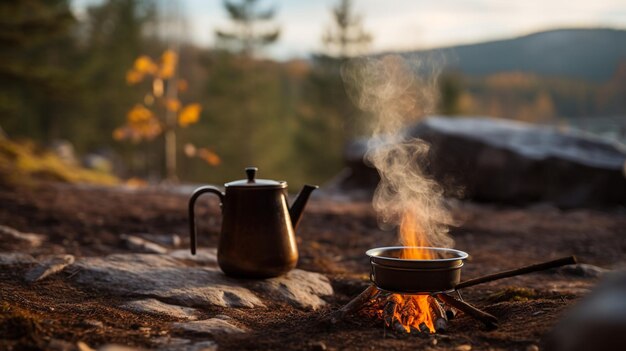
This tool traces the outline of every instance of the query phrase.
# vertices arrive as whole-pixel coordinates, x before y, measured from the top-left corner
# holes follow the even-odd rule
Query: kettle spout
[[[313,191],[319,187],[316,185],[304,185],[304,186],[298,195],[296,199],[290,208],[289,213],[291,221],[294,231],[295,231],[300,221],[301,217],[310,195]]]

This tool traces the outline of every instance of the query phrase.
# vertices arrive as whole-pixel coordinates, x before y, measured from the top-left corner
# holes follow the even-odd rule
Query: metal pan
[[[365,253],[370,257],[371,267],[370,279],[380,289],[396,293],[415,294],[427,294],[437,292],[444,292],[453,290],[460,281],[461,269],[469,254],[458,250],[445,248],[419,247],[419,249],[428,251],[436,259],[400,259],[402,251],[411,247],[394,246],[396,247],[382,247],[369,250]]]

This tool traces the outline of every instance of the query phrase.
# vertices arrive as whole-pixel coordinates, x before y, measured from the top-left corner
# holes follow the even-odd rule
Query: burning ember
[[[371,318],[376,318],[383,321],[385,326],[392,329],[399,334],[408,334],[427,335],[432,333],[444,331],[447,325],[447,321],[446,314],[437,300],[433,297],[429,295],[407,295],[393,294],[377,291],[363,310],[362,313]]]

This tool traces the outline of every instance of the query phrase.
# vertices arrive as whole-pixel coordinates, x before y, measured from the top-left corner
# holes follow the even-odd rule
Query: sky
[[[374,36],[369,50],[373,52],[422,49],[516,37],[538,31],[557,28],[604,27],[626,29],[626,0],[524,0],[520,1],[500,0],[354,0],[355,11],[363,17],[364,27]],[[298,57],[307,57],[310,53],[323,50],[321,35],[331,23],[331,9],[339,0],[259,0],[261,8],[276,6],[277,12],[274,23],[281,27],[281,38],[267,49],[265,55],[278,59],[288,59]],[[157,0],[167,11],[180,13],[184,24],[184,37],[201,46],[212,46],[214,42],[214,32],[216,28],[228,28],[230,22],[220,0]],[[79,13],[85,5],[100,0],[75,0],[74,6]]]

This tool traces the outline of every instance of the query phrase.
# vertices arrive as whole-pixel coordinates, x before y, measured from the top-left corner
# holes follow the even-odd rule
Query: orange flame
[[[412,327],[419,329],[420,324],[424,323],[433,334],[435,330],[434,323],[434,318],[429,299],[433,298],[428,295],[405,295],[407,296],[396,295],[395,297],[398,303],[394,316],[404,327],[409,333]],[[400,226],[399,232],[401,245],[410,247],[401,251],[400,259],[434,259],[432,252],[422,248],[429,246],[426,234],[413,213],[407,211],[404,214]]]

